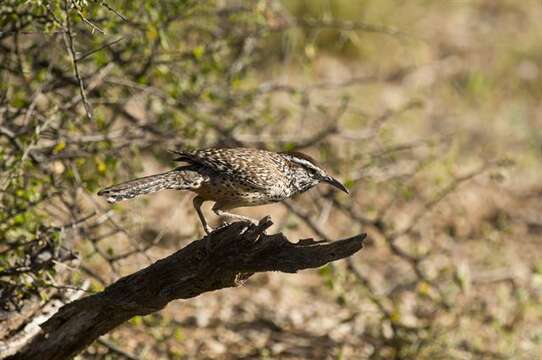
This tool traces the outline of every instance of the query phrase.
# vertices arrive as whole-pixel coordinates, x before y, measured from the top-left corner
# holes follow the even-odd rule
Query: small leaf
[[[201,45],[194,48],[193,52],[194,58],[198,60],[201,59],[205,52],[205,48]]]
[[[66,144],[63,138],[62,140],[61,138],[60,142],[57,143],[53,149],[53,153],[56,154],[60,153],[61,151],[65,149],[66,145]]]
[[[98,158],[94,161],[96,161],[96,165],[98,173],[102,175],[104,175],[105,174],[107,170],[107,166],[105,162],[102,159]]]
[[[430,295],[431,287],[427,282],[423,281],[422,281],[418,283],[417,287],[417,291],[422,295],[428,296]]]
[[[174,336],[177,341],[183,341],[185,338],[182,329],[178,328],[175,331]]]

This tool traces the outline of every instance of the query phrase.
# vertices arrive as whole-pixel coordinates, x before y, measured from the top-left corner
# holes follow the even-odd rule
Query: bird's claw
[[[204,228],[205,233],[208,235],[214,231],[214,229],[208,225],[205,225]]]
[[[206,225],[204,226],[204,230],[207,235],[208,235],[214,231],[220,229],[224,228],[232,224],[236,220],[230,221],[223,220],[221,225],[215,228],[210,227],[212,226]],[[247,218],[245,219],[240,219],[239,221],[247,223],[254,225],[259,225],[259,221],[254,219]]]
[[[223,228],[228,226],[232,223],[229,221],[223,221],[219,227],[217,228]]]

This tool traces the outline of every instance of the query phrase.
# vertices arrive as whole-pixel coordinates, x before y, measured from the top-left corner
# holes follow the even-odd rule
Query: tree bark
[[[249,224],[245,222],[237,222],[217,230],[205,237],[137,272],[125,277],[110,285],[103,291],[67,304],[41,326],[41,331],[30,343],[9,359],[65,359],[73,357],[101,336],[136,315],[144,315],[161,310],[172,300],[191,298],[208,291],[237,286],[256,272],[275,271],[294,273],[302,269],[319,267],[329,262],[350,256],[362,248],[362,244],[365,234],[330,243],[318,242],[311,239],[291,243],[281,234],[268,235],[264,233],[272,224],[269,218],[263,218],[258,225]]]

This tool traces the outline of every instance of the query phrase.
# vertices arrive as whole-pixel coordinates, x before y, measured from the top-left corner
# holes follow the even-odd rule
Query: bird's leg
[[[205,232],[208,234],[212,232],[213,230],[207,223],[207,222],[203,214],[201,209],[202,203],[206,200],[199,196],[196,196],[193,200],[193,205],[196,211],[201,222]]]
[[[259,224],[258,220],[248,217],[232,213],[222,210],[222,205],[218,203],[215,203],[212,209],[215,214],[222,217],[226,217],[232,219],[237,219],[242,221],[246,221],[255,224]]]

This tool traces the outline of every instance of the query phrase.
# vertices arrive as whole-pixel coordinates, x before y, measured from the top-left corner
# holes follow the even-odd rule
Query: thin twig
[[[112,7],[107,3],[104,1],[95,1],[98,2],[107,9],[112,12],[124,21],[128,21],[128,18]]]
[[[74,46],[73,37],[69,12],[68,0],[65,0],[66,27],[66,31],[63,35],[67,48],[71,58],[75,76],[79,85],[80,93],[84,108],[85,108],[86,115],[89,120],[92,120],[92,110],[88,101],[85,89],[84,83],[80,75],[76,53]]]
[[[79,56],[76,60],[77,62],[81,61],[85,59],[91,55],[103,49],[111,46],[127,38],[125,37],[124,36],[117,39],[107,43],[95,49],[90,50],[86,52]]]
[[[83,15],[80,9],[77,4],[74,0],[71,1],[71,2],[73,6],[76,10],[77,14],[79,15],[80,19],[88,25],[94,30],[102,34],[105,34],[105,32],[100,28],[98,26],[94,24]]]

